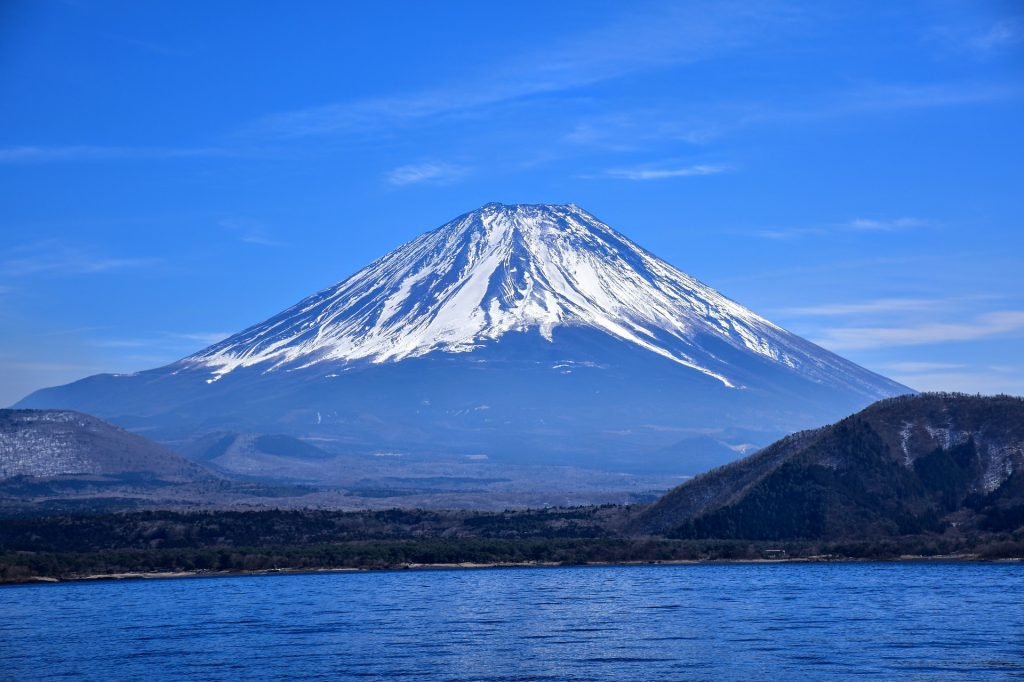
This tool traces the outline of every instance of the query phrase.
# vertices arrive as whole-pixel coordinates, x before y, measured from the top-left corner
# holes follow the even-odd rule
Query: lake
[[[884,564],[840,563],[836,564],[722,564],[329,573],[12,586],[0,588],[0,678],[15,680],[66,678],[114,680],[354,679],[359,678],[471,680],[582,680],[812,678],[1024,679],[1024,564],[918,563]]]

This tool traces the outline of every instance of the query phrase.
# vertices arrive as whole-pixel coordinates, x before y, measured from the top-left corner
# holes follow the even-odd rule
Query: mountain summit
[[[315,437],[343,451],[459,455],[630,468],[655,461],[676,471],[695,441],[704,452],[711,437],[724,459],[792,430],[819,425],[907,388],[862,368],[780,328],[663,261],[575,205],[506,205],[493,203],[466,214],[402,246],[339,283],[238,334],[166,367],[126,376],[101,375],[31,395],[20,406],[78,408],[171,440],[225,428]]]
[[[741,375],[702,345],[703,338],[719,341],[820,381],[839,380],[871,399],[889,395],[894,388],[850,363],[805,342],[652,255],[576,205],[508,205],[490,203],[412,241],[332,287],[306,299],[278,315],[188,358],[184,363],[209,368],[214,380],[239,367],[262,366],[269,371],[340,361],[394,362],[435,352],[470,352],[511,332],[537,332],[549,343],[558,327],[577,327],[599,331],[711,377],[729,388],[743,388]]]

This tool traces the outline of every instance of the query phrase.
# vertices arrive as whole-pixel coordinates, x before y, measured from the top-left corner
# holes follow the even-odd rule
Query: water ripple
[[[511,681],[685,679],[814,678],[1024,679],[1024,572],[1020,564],[941,564],[735,565],[653,566],[288,575],[0,587],[0,679],[56,679],[237,680],[374,678]]]

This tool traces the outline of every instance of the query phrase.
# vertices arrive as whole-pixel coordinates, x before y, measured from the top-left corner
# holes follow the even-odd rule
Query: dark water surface
[[[122,680],[352,679],[557,680],[862,678],[867,679],[1024,679],[1024,564],[777,564],[408,571],[59,584],[0,588],[0,678],[15,680],[63,678]]]

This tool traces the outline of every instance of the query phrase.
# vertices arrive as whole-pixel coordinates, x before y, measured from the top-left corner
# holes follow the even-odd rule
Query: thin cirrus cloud
[[[937,44],[950,51],[973,53],[977,56],[986,57],[1024,42],[1024,21],[1018,18],[1004,18],[983,26],[963,26],[943,25],[934,27],[926,34],[926,42]]]
[[[170,333],[171,337],[183,340],[189,342],[197,342],[209,345],[223,340],[229,337],[231,333],[225,332],[192,332],[190,333]]]
[[[1019,20],[1005,19],[997,22],[984,31],[972,37],[968,42],[971,47],[984,51],[1000,49],[1024,42],[1024,22]]]
[[[943,311],[953,311],[962,309],[965,304],[975,306],[980,302],[989,301],[997,301],[1005,297],[998,294],[981,293],[966,295],[928,298],[890,297],[848,302],[830,302],[814,305],[782,308],[777,311],[779,315],[808,318],[859,315],[871,315],[877,318],[893,315],[903,316],[907,313]]]
[[[789,125],[854,116],[891,114],[906,111],[991,104],[1020,99],[1024,91],[1017,82],[957,81],[927,83],[912,83],[898,82],[874,83],[838,90],[803,101],[779,103],[774,101],[752,102],[741,107],[730,116],[726,114],[718,115],[720,129],[738,129],[760,125]]]
[[[372,132],[539,95],[552,94],[598,83],[644,70],[701,61],[743,47],[767,36],[777,36],[793,23],[793,14],[785,4],[768,0],[752,3],[761,11],[753,11],[750,3],[693,3],[669,6],[660,12],[621,17],[619,21],[569,38],[561,44],[530,52],[506,63],[494,64],[451,84],[410,93],[345,101],[272,114],[252,122],[243,132],[277,138],[290,138]]]
[[[631,150],[640,147],[669,142],[681,142],[691,145],[705,145],[721,137],[749,128],[784,126],[852,117],[887,115],[904,111],[990,104],[1017,99],[1024,95],[1024,89],[1014,83],[967,82],[946,82],[942,83],[878,83],[815,94],[802,100],[786,99],[741,102],[727,101],[689,101],[673,107],[625,109],[578,121],[562,139],[568,143],[612,150]]]
[[[828,303],[819,305],[787,308],[781,310],[779,314],[801,317],[825,317],[875,313],[880,314],[932,310],[949,305],[949,301],[944,299],[898,298],[883,298],[874,300],[843,303]]]
[[[926,373],[939,371],[960,370],[967,366],[961,363],[937,362],[911,361],[898,361],[885,364],[880,368],[891,372],[913,374]]]
[[[398,187],[425,183],[434,184],[450,184],[463,179],[471,172],[468,167],[451,164],[432,162],[408,164],[390,170],[386,175],[386,180],[390,185]]]
[[[793,111],[788,113],[791,118],[812,117],[825,117],[863,112],[867,113],[874,112],[882,113],[901,110],[949,107],[991,103],[1019,98],[1024,91],[1017,83],[963,82],[947,82],[943,83],[910,84],[877,84],[847,91],[829,103],[824,103],[820,109],[807,112]]]
[[[226,218],[218,221],[218,225],[223,229],[232,234],[242,243],[268,247],[280,247],[286,244],[272,237],[262,223],[244,218]]]
[[[115,34],[107,34],[102,37],[108,40],[126,45],[145,52],[166,57],[187,57],[191,56],[191,52],[174,46],[147,39],[141,39],[134,37]]]
[[[657,169],[653,168],[619,168],[606,170],[603,174],[596,176],[586,176],[590,178],[604,178],[621,179],[633,181],[647,181],[686,177],[694,177],[714,175],[729,172],[732,167],[722,164],[711,165],[703,164],[682,167]]]
[[[959,391],[992,395],[999,394],[1020,395],[1024,394],[1024,375],[1016,368],[982,366],[952,365],[943,368],[941,363],[931,363],[937,366],[931,369],[923,368],[914,370],[913,363],[906,363],[912,366],[907,370],[898,369],[899,363],[894,363],[895,367],[889,370],[891,378],[920,391],[947,391],[956,386]]]
[[[116,257],[96,252],[91,248],[68,244],[53,240],[48,240],[15,247],[8,252],[8,258],[0,262],[0,276],[12,277],[89,275],[114,271],[151,267],[161,262],[157,258]]]
[[[881,326],[849,327],[826,329],[814,342],[834,350],[860,350],[904,346],[916,346],[950,342],[971,341],[1009,334],[1024,332],[1024,311],[1009,310],[985,313],[964,321]]]
[[[122,147],[83,145],[61,146],[36,146],[25,145],[0,148],[0,164],[37,164],[59,162],[122,160],[184,159],[229,156],[234,153],[227,149],[218,147],[193,147],[171,148],[149,147]]]
[[[140,348],[164,350],[170,352],[192,349],[197,346],[204,347],[215,344],[231,335],[226,332],[164,332],[151,337],[141,338],[115,338],[95,339],[90,341],[89,345],[96,348],[111,349],[129,349]]]
[[[847,227],[852,230],[873,231],[890,231],[917,228],[927,226],[929,222],[916,218],[899,218],[891,220],[884,220],[860,218],[856,218],[847,222]]]
[[[883,218],[855,218],[842,222],[816,226],[755,230],[746,234],[766,239],[780,241],[794,240],[804,238],[826,236],[844,232],[879,233],[904,231],[929,227],[933,225],[930,221],[915,217]]]
[[[680,142],[690,145],[706,145],[723,133],[722,114],[713,103],[714,113],[706,112],[702,115],[690,110],[679,110],[675,108],[639,108],[606,113],[577,120],[560,140],[571,145],[597,148],[612,151],[632,151],[649,145]]]

